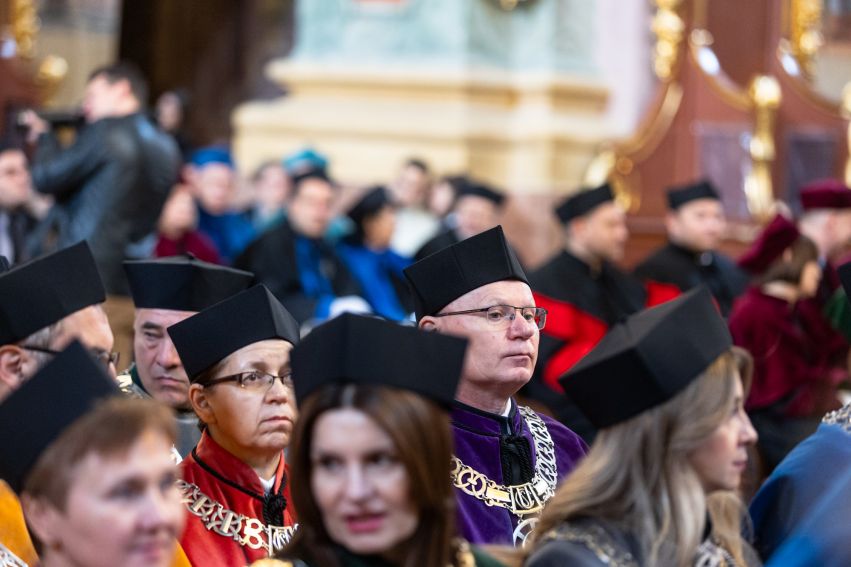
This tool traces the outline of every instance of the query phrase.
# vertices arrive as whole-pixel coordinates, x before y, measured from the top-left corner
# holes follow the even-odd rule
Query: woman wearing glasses
[[[293,533],[294,517],[289,503],[289,487],[284,454],[297,415],[290,371],[290,352],[298,340],[298,326],[294,319],[264,286],[256,286],[168,328],[191,383],[189,397],[203,430],[201,440],[182,464],[183,480],[180,484],[188,512],[188,521],[181,543],[192,564],[241,567],[268,556],[287,542]]]

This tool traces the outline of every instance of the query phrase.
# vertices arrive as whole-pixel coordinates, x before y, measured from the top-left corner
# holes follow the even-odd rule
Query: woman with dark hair
[[[763,231],[751,247],[739,260],[739,264],[755,276],[754,285],[735,303],[729,320],[734,342],[750,352],[755,361],[753,386],[746,407],[760,436],[759,447],[765,474],[769,474],[794,446],[815,431],[821,418],[826,412],[841,407],[836,397],[836,386],[847,375],[836,372],[808,333],[805,320],[797,316],[796,305],[800,301],[811,297],[817,292],[821,276],[817,247],[810,239],[800,234],[796,226],[779,214]]]
[[[760,564],[740,535],[744,510],[735,493],[747,462],[747,449],[757,438],[742,405],[750,382],[750,356],[733,346],[730,335],[706,288],[700,288],[662,305],[634,315],[611,331],[593,350],[560,380],[567,393],[600,431],[587,456],[560,487],[544,509],[532,543],[525,551],[527,567],[581,566],[594,567],[606,565],[678,567],[720,565],[731,567]]]
[[[348,211],[347,215],[354,224],[354,232],[339,245],[340,254],[349,269],[361,285],[366,299],[376,314],[395,321],[400,321],[408,318],[413,311],[413,305],[403,274],[403,269],[410,265],[411,260],[400,255],[389,248],[396,224],[396,205],[392,202],[386,188],[378,186],[371,189]]]
[[[297,395],[302,409],[289,452],[294,503],[299,512],[299,527],[293,540],[280,556],[290,565],[318,567],[455,567],[494,566],[499,564],[456,537],[454,493],[449,480],[452,440],[447,408],[451,404],[462,367],[467,342],[462,339],[421,331],[370,318],[344,315],[314,330],[292,354]]]
[[[289,484],[284,454],[297,415],[290,366],[290,352],[299,339],[298,326],[294,319],[264,286],[257,285],[167,328],[190,380],[189,399],[203,429],[200,441],[182,463],[182,480],[179,484],[187,511],[187,525],[181,542],[192,564],[197,566],[242,567],[283,547],[292,535],[295,519],[289,505]]]

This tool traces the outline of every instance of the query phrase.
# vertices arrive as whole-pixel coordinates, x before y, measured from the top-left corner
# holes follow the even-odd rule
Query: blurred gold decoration
[[[851,80],[844,87],[842,92],[841,111],[842,117],[849,121],[847,129],[847,150],[849,154],[846,158],[844,177],[845,185],[851,187]]]
[[[607,181],[611,184],[616,195],[617,200],[627,211],[636,212],[641,204],[641,196],[640,183],[628,179],[637,164],[648,158],[662,141],[679,109],[683,94],[682,88],[675,80],[665,84],[643,122],[638,127],[635,134],[629,138],[603,146],[586,169],[583,180],[584,186],[597,186]]]
[[[759,221],[764,221],[772,214],[774,198],[772,188],[771,165],[775,158],[774,133],[775,116],[782,97],[779,83],[774,77],[766,75],[756,75],[749,84],[748,95],[752,103],[754,115],[754,130],[749,145],[749,151],[752,162],[752,169],[745,177],[744,186],[749,212]]]
[[[663,81],[670,81],[673,77],[675,68],[679,59],[680,49],[684,37],[686,26],[681,16],[683,0],[655,0],[657,9],[652,21],[652,30],[657,38],[654,53],[654,70],[658,78]]]
[[[40,63],[35,77],[36,83],[41,89],[44,101],[49,102],[56,94],[61,84],[67,75],[68,71],[68,63],[64,58],[52,55],[47,55]]]
[[[518,7],[521,4],[525,4],[532,1],[530,0],[499,0],[499,4],[502,9],[506,11],[511,11]]]
[[[34,0],[11,0],[12,8],[12,30],[17,46],[18,52],[23,59],[32,59],[35,55],[35,43],[36,37],[40,28],[40,21],[37,14],[37,9]]]
[[[796,60],[803,75],[808,79],[812,78],[814,58],[824,41],[821,31],[821,26],[823,7],[823,0],[790,0],[789,9],[789,38],[788,47]]]
[[[731,107],[747,112],[751,109],[752,103],[745,89],[729,78],[721,67],[720,62],[713,49],[714,38],[708,30],[700,28],[694,28],[689,35],[689,49],[692,59],[700,70],[713,90]]]

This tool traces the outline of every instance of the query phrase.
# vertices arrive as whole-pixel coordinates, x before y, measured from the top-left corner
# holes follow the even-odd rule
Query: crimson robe
[[[182,489],[188,513],[186,527],[180,542],[192,566],[243,567],[269,555],[270,531],[274,541],[272,553],[283,546],[292,534],[295,519],[289,504],[274,524],[287,529],[270,529],[264,520],[263,501],[221,480],[206,469],[204,465],[228,481],[257,495],[264,495],[264,489],[256,472],[250,467],[225,450],[205,431],[193,452],[181,463],[183,476]],[[272,491],[277,494],[283,483],[283,495],[288,503],[290,498],[285,459],[282,451]]]

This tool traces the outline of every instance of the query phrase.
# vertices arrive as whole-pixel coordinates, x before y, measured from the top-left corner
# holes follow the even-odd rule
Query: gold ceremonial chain
[[[29,567],[24,561],[19,558],[0,542],[0,567]]]
[[[264,525],[260,520],[227,509],[221,504],[204,494],[197,485],[178,480],[177,484],[183,495],[182,500],[189,512],[200,518],[206,529],[224,537],[232,539],[241,545],[254,549],[264,549],[270,557],[280,550],[289,542],[297,528],[297,524],[293,526]]]
[[[453,455],[451,476],[454,486],[482,501],[488,506],[504,507],[521,520],[514,532],[514,544],[524,544],[527,536],[537,523],[537,515],[546,503],[555,493],[558,477],[553,440],[542,419],[528,407],[517,406],[533,437],[536,457],[534,477],[527,483],[507,486],[499,484],[464,463]]]
[[[551,530],[542,536],[539,542],[540,546],[550,541],[559,541],[575,543],[583,546],[592,552],[602,563],[611,567],[638,567],[638,562],[629,552],[621,547],[603,528],[596,524],[577,526],[566,523]]]

